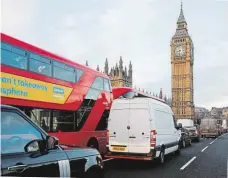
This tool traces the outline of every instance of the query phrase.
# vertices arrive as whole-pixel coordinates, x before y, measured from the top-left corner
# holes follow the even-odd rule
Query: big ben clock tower
[[[183,12],[182,3],[181,5],[181,9],[179,17],[177,21],[176,31],[171,41],[171,62],[172,70],[171,68],[172,74],[172,109],[174,113],[176,119],[194,119],[194,98],[193,75],[194,53],[194,48],[192,40],[188,33],[188,29],[187,24]]]

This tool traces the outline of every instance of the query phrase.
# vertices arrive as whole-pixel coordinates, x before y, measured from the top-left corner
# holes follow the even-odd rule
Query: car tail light
[[[156,145],[156,133],[157,135],[156,130],[152,130],[151,133],[151,137],[150,144],[151,142],[151,147],[155,147]]]

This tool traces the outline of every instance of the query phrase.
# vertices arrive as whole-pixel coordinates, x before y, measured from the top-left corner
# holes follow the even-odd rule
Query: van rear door
[[[128,152],[128,144],[129,132],[128,128],[129,124],[129,101],[127,100],[115,100],[112,105],[111,111],[109,117],[108,127],[109,133],[109,150],[112,152]]]
[[[129,134],[129,153],[149,153],[150,151],[150,134],[151,132],[150,127],[151,123],[150,116],[149,108],[149,104],[141,103],[130,103],[130,108],[129,127],[130,125]]]

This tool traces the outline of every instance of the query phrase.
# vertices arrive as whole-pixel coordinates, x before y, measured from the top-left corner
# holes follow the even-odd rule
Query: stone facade
[[[194,49],[193,42],[189,34],[188,35],[188,30],[187,23],[184,16],[182,5],[181,4],[181,9],[179,17],[177,21],[177,26],[176,31],[171,41],[171,64],[172,70],[171,68],[172,74],[172,109],[174,113],[176,119],[194,119],[194,98],[193,75],[194,53]]]
[[[111,67],[111,68],[109,71],[108,59],[106,58],[104,70],[104,73],[110,77],[112,87],[132,87],[132,83],[133,81],[132,77],[133,71],[131,61],[130,61],[128,70],[126,66],[124,68],[122,57],[120,56],[119,64],[117,64],[117,62],[115,67]]]
[[[133,75],[133,71],[131,61],[130,61],[128,70],[127,67],[123,67],[123,61],[121,55],[120,57],[119,64],[116,63],[116,66],[109,69],[108,59],[106,58],[105,64],[104,71],[101,71],[99,66],[98,64],[96,70],[104,73],[109,76],[111,83],[112,87],[132,87],[133,80],[132,73]],[[89,66],[88,62],[87,60],[85,66]]]

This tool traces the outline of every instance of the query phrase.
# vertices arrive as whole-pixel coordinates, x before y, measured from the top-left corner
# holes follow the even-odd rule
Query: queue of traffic
[[[105,158],[142,160],[157,160],[161,163],[165,163],[165,155],[172,153],[179,155],[182,148],[190,145],[193,140],[200,141],[201,134],[206,132],[203,126],[201,131],[199,126],[195,126],[191,120],[175,120],[172,110],[163,100],[130,88],[111,88],[109,77],[104,74],[86,67],[4,34],[1,34],[1,121],[2,125],[1,136],[1,175],[5,176],[68,177],[102,178],[103,164],[101,155]],[[215,132],[220,134],[223,132]]]

